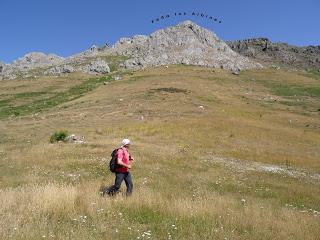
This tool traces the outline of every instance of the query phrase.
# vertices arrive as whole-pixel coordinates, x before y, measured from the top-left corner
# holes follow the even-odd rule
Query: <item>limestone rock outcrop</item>
[[[178,25],[157,31],[149,36],[144,36],[138,35],[131,38],[121,38],[110,50],[111,52],[122,55],[130,56],[131,58],[124,63],[124,67],[129,68],[141,68],[149,66],[154,66],[175,64],[196,65],[225,69],[234,71],[245,69],[258,68],[262,68],[262,65],[243,56],[233,51],[225,42],[221,40],[212,32],[197,25],[190,21],[184,21]]]

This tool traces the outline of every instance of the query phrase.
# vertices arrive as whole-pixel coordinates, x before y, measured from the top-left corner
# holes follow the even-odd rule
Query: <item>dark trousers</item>
[[[112,195],[116,194],[119,190],[121,186],[123,180],[124,180],[127,188],[126,193],[127,196],[130,196],[132,193],[133,188],[133,184],[130,172],[124,173],[117,173],[119,172],[115,173],[115,184],[108,189],[107,193],[108,195]]]

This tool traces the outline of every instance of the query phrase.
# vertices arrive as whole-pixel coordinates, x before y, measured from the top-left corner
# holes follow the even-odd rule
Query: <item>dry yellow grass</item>
[[[229,196],[222,196],[213,192],[201,191],[196,192],[197,196],[179,197],[179,188],[172,198],[167,197],[157,190],[146,187],[138,187],[132,198],[126,199],[120,196],[114,199],[102,199],[96,192],[97,182],[91,182],[78,187],[67,185],[54,184],[27,186],[21,188],[1,190],[1,230],[0,235],[2,239],[39,239],[43,238],[64,239],[96,239],[105,238],[110,239],[114,238],[119,239],[143,237],[149,235],[143,233],[150,231],[151,238],[158,239],[193,239],[197,238],[208,239],[225,239],[315,239],[319,231],[319,224],[318,219],[307,213],[299,213],[298,211],[270,204],[266,201],[248,198],[243,202],[239,199]]]
[[[205,163],[199,160],[213,155],[236,158],[242,160],[276,164],[320,172],[320,143],[319,96],[304,96],[308,91],[317,92],[318,80],[306,77],[303,73],[266,70],[246,72],[237,77],[225,71],[194,67],[171,66],[167,68],[156,68],[138,72],[100,87],[80,98],[63,104],[38,114],[2,119],[0,123],[0,188],[0,239],[138,239],[230,239],[317,239],[320,234],[320,194],[319,183],[312,183],[283,175],[232,170],[216,164]],[[119,196],[113,199],[99,197],[99,187],[112,183],[113,179],[106,166],[111,151],[123,137],[129,137],[133,142],[132,152],[136,160],[132,171],[134,179],[134,195],[128,199]],[[80,83],[84,78],[76,78],[64,86],[65,79],[53,79],[3,82],[0,95],[36,91],[53,86],[59,92]],[[85,136],[87,143],[80,145],[59,143],[51,145],[48,140],[51,133],[61,129]],[[19,99],[16,104],[34,100],[41,96],[32,96],[27,99]],[[295,88],[294,97],[291,88]]]

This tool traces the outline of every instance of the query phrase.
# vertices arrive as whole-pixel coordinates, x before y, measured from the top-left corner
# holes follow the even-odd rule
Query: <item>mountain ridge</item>
[[[194,65],[216,68],[221,68],[237,72],[241,70],[266,67],[283,67],[303,69],[320,69],[320,46],[312,46],[300,47],[294,46],[284,43],[276,43],[272,42],[267,38],[255,38],[232,41],[223,41],[213,32],[198,25],[189,20],[186,20],[174,26],[158,30],[149,35],[135,35],[129,38],[120,38],[114,45],[110,47],[106,44],[101,48],[95,45],[85,51],[64,58],[52,53],[48,54],[40,52],[30,52],[9,64],[0,61],[0,79],[14,79],[18,77],[29,76],[28,72],[35,69],[44,68],[39,74],[50,75],[58,75],[77,71],[96,74],[108,72],[110,62],[103,59],[107,56],[122,56],[127,59],[117,65],[120,68],[137,70],[143,68],[153,66],[177,64]],[[105,69],[101,73],[100,69]]]
[[[240,40],[232,41],[226,41],[227,44],[235,51],[242,55],[250,58],[260,62],[267,66],[276,64],[292,68],[292,67],[300,69],[320,69],[320,45],[316,46],[309,45],[300,47],[281,42],[273,42],[266,38],[253,38],[249,39]]]

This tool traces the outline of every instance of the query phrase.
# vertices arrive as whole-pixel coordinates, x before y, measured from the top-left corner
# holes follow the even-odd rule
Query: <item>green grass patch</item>
[[[271,79],[267,81],[265,80],[261,80],[255,79],[255,83],[258,83],[269,89],[272,93],[278,96],[287,97],[307,97],[320,98],[320,86],[315,85],[309,86],[297,84],[289,84],[276,82]],[[243,79],[243,81],[248,83],[252,82],[251,80],[247,79]]]
[[[208,96],[210,95],[206,96],[199,96],[198,99],[202,101],[212,103],[213,102],[217,102],[217,99],[213,96]]]
[[[83,82],[82,83],[71,88],[66,91],[58,93],[51,97],[35,101],[31,103],[17,106],[7,106],[0,109],[0,118],[5,118],[11,116],[21,116],[35,113],[44,111],[63,103],[76,99],[82,96],[86,93],[94,89],[102,84],[106,81],[112,81],[111,75],[106,77],[91,78]],[[40,93],[20,93],[18,97],[26,97],[34,96]]]
[[[186,94],[191,92],[188,90],[177,88],[171,87],[167,87],[169,88],[160,88],[152,89],[148,92],[158,92],[173,93],[182,93]]]
[[[132,208],[126,208],[123,205],[120,209],[124,210],[130,221],[134,222],[132,223],[147,224],[154,223],[159,224],[163,222],[166,218],[170,217],[159,209],[155,208],[151,208],[147,206],[143,206]]]
[[[320,80],[320,72],[316,70],[311,70],[309,71],[305,74],[303,74],[307,77],[314,78],[312,79]]]
[[[113,72],[119,70],[119,65],[128,59],[130,58],[126,56],[115,55],[111,55],[109,56],[105,56],[101,58],[103,59],[107,62],[111,72]]]
[[[10,99],[6,99],[4,100],[0,100],[0,108],[3,107],[8,106],[9,102],[10,104]]]
[[[12,99],[16,99],[27,98],[35,97],[41,95],[47,94],[47,92],[21,92],[23,93],[18,93],[13,95]]]
[[[22,99],[26,99],[43,95],[47,94],[47,92],[21,92],[23,93],[11,94],[5,95],[7,98],[8,99],[0,100],[0,108],[3,107],[9,107],[11,103],[15,100]]]
[[[296,97],[303,96],[320,98],[320,87],[316,86],[308,87],[297,86],[293,85],[277,84],[271,84],[269,87],[275,95],[287,97],[292,97],[292,96]]]

